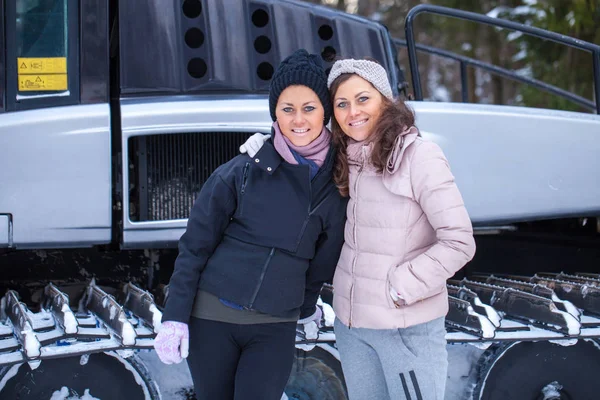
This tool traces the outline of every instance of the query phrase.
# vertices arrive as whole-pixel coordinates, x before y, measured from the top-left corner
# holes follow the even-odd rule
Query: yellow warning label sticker
[[[68,89],[68,83],[67,74],[39,74],[37,75],[19,75],[18,79],[19,83],[19,91],[64,91]]]
[[[29,74],[62,74],[67,73],[67,61],[66,57],[29,58],[21,58],[17,58],[18,70],[18,75]]]

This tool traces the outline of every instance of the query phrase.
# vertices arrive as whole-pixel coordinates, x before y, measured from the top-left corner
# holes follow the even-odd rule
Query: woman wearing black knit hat
[[[179,241],[179,253],[169,287],[169,295],[163,315],[163,322],[155,341],[155,348],[161,360],[168,364],[181,362],[186,356],[198,399],[280,399],[292,368],[297,323],[313,327],[320,322],[321,313],[316,304],[322,284],[331,280],[342,247],[346,203],[332,181],[335,154],[331,142],[331,134],[325,126],[331,114],[326,75],[317,58],[301,49],[283,60],[273,76],[269,96],[269,108],[273,120],[272,141],[266,142],[257,154],[243,154],[220,166],[205,183],[191,211],[186,231]]]

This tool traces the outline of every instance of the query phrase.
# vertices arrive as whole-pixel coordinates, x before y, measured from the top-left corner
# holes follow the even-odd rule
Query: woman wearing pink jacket
[[[403,101],[394,99],[386,71],[378,63],[367,60],[345,59],[334,63],[328,78],[335,117],[332,121],[333,139],[337,146],[347,150],[338,152],[334,179],[342,195],[349,196],[344,244],[333,281],[334,289],[335,332],[350,400],[375,399],[443,399],[448,366],[446,347],[444,317],[448,310],[446,280],[473,258],[475,247],[471,223],[447,160],[439,146],[423,139],[415,125],[414,114]]]

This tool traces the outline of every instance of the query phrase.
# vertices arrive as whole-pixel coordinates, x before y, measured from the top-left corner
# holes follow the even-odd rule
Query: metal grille
[[[195,133],[144,136],[132,138],[130,160],[130,218],[135,221],[155,221],[188,218],[190,210],[204,183],[216,168],[239,154],[239,147],[251,134],[243,132],[201,132]]]

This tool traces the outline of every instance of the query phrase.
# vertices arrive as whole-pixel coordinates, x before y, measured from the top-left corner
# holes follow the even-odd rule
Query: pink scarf
[[[274,134],[273,142],[276,150],[284,160],[291,164],[298,164],[290,149],[297,153],[301,156],[314,162],[320,167],[322,166],[328,153],[331,142],[331,132],[324,126],[319,136],[306,146],[296,146],[286,137],[282,133],[276,120],[273,124]]]

